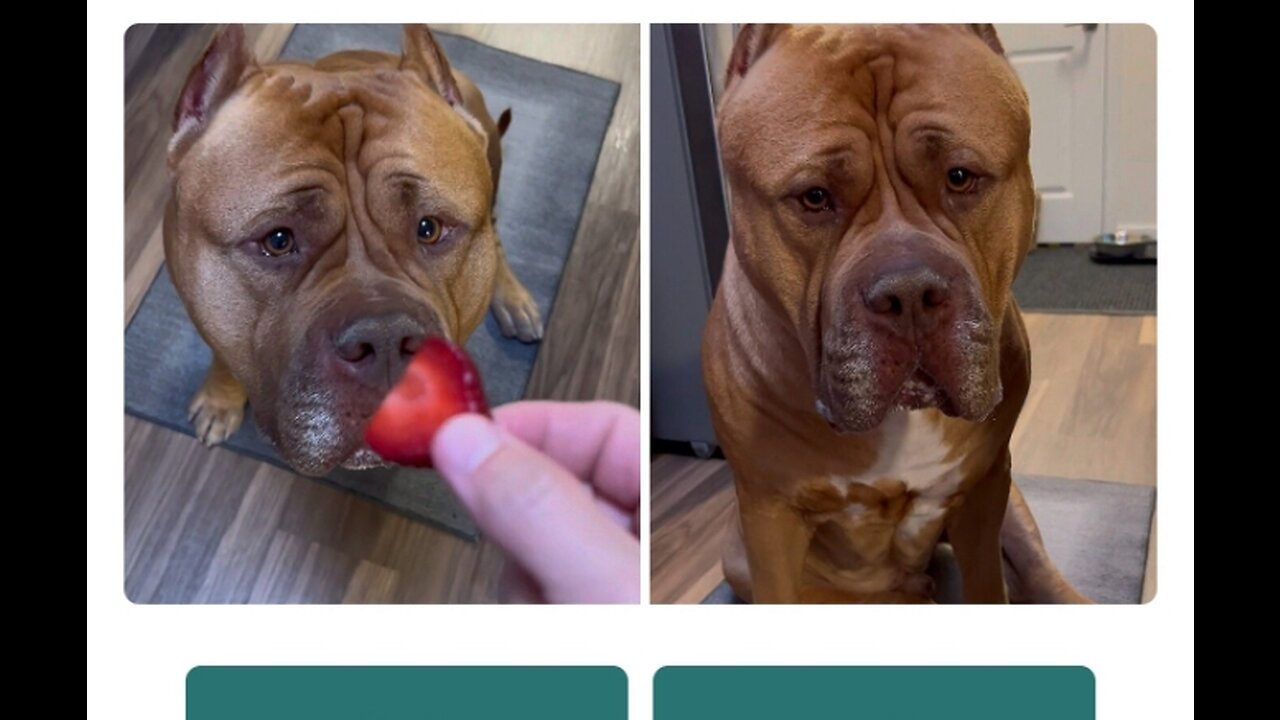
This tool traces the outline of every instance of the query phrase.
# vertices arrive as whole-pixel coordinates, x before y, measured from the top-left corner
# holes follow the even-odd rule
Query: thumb
[[[602,514],[597,508],[590,487],[543,454],[498,427],[492,420],[476,414],[454,417],[439,430],[432,444],[433,461],[487,536],[499,544],[539,585],[550,602],[639,602],[639,541]]]

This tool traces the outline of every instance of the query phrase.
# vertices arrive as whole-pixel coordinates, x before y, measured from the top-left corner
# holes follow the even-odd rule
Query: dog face
[[[491,218],[494,187],[481,126],[463,108],[446,61],[425,27],[409,27],[402,58],[369,53],[344,53],[311,66],[292,63],[257,65],[245,50],[242,31],[235,27],[220,36],[192,72],[178,106],[170,158],[175,184],[165,221],[166,263],[195,326],[247,391],[256,422],[292,466],[305,473],[322,474],[339,464],[362,468],[378,461],[362,442],[363,427],[424,337],[439,334],[462,342],[482,320],[493,289],[498,242]]]
[[[975,421],[985,418],[1001,400],[999,352],[1001,321],[1010,302],[1011,284],[1031,241],[1035,205],[1029,158],[1030,119],[1026,95],[989,27],[914,26],[747,27],[740,33],[730,62],[728,87],[719,107],[719,137],[732,199],[733,247],[742,268],[768,303],[782,310],[793,326],[812,380],[817,410],[838,432],[863,431],[876,427],[891,409],[937,407],[947,414]]]

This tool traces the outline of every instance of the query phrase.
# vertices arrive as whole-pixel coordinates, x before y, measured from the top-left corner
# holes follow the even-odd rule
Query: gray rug
[[[615,82],[497,50],[465,38],[435,33],[452,65],[469,75],[481,89],[494,116],[510,107],[514,118],[503,141],[504,163],[497,212],[499,230],[512,268],[537,301],[545,318],[549,318],[563,268],[575,237],[600,150],[619,89]],[[161,270],[125,334],[125,401],[127,413],[190,435],[185,410],[209,363],[209,352],[190,323],[165,271]],[[398,469],[357,472],[339,470],[325,479],[415,517],[436,523],[468,537],[475,537],[476,528],[438,477],[429,471]],[[539,347],[503,338],[491,315],[466,344],[482,374],[492,405],[522,399]],[[282,58],[311,59],[342,49],[400,50],[401,28],[397,25],[298,25],[283,50]],[[249,421],[226,445],[229,449],[285,466]]]
[[[1122,314],[1156,314],[1157,267],[1155,263],[1096,263],[1089,258],[1087,244],[1056,246],[1038,246],[1032,250],[1014,283],[1014,294],[1022,310],[1044,312]]]
[[[1155,488],[1106,482],[1025,475],[1015,477],[1039,525],[1051,558],[1079,591],[1100,604],[1133,604],[1141,601],[1155,499]],[[707,604],[740,603],[727,583],[720,584],[702,603]],[[942,554],[935,559],[945,575],[954,576],[953,559]],[[940,579],[940,585],[952,584]]]

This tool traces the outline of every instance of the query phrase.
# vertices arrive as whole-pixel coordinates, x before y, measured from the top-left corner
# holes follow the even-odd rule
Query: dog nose
[[[930,332],[940,321],[949,309],[951,295],[948,283],[936,270],[923,262],[884,271],[871,282],[864,294],[865,305],[873,315],[903,334],[908,334],[914,330],[920,332]]]
[[[371,385],[385,385],[389,387],[400,375],[414,354],[420,347],[426,335],[426,329],[423,324],[403,312],[361,317],[341,329],[334,338],[334,349],[343,366],[360,380]]]

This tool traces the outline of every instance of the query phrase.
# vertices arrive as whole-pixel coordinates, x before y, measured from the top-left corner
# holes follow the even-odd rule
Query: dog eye
[[[260,242],[263,255],[271,257],[278,257],[297,252],[297,245],[292,231],[287,228],[276,228],[265,235]]]
[[[419,221],[417,228],[417,236],[422,243],[430,245],[436,243],[442,236],[443,225],[438,218],[431,216],[424,216]]]
[[[967,193],[972,191],[976,184],[978,178],[977,174],[963,167],[955,167],[949,169],[947,172],[946,182],[949,190],[956,193]]]
[[[832,209],[832,203],[829,191],[824,188],[815,186],[808,189],[803,192],[800,197],[801,203],[806,210],[813,212],[817,212]]]

